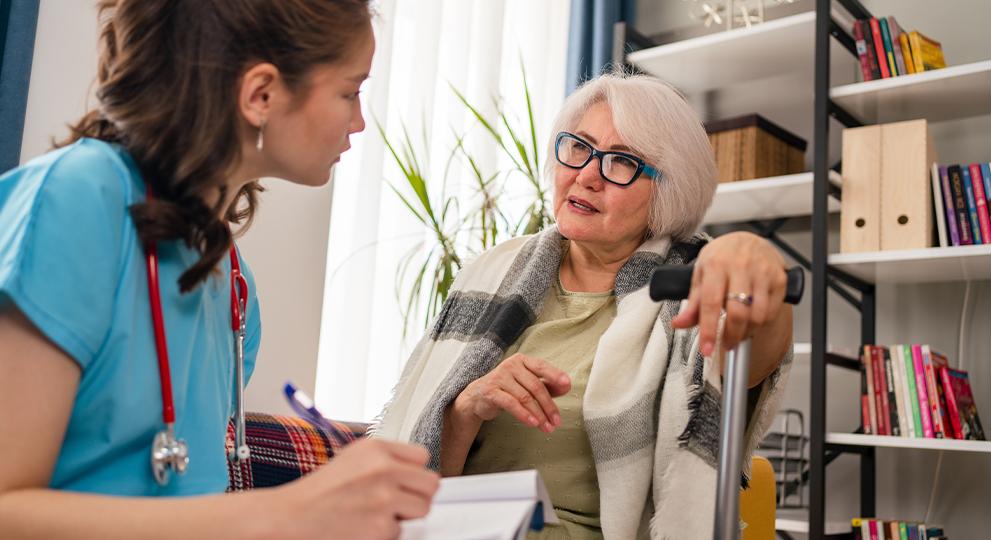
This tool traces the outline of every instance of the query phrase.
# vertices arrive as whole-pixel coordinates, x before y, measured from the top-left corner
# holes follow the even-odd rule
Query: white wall
[[[268,178],[262,183],[269,189],[262,196],[255,223],[239,243],[255,275],[263,319],[263,338],[257,366],[246,396],[246,408],[251,411],[290,412],[281,393],[281,385],[288,379],[312,395],[314,387],[331,201],[331,185],[316,189],[299,187]],[[68,134],[66,124],[79,118],[94,102],[92,95],[96,71],[98,27],[94,3],[87,1],[43,0],[40,4],[39,17],[22,147],[22,162],[48,151],[52,137],[61,138]]]
[[[987,501],[991,491],[991,456],[983,454],[944,453],[938,477],[935,473],[939,453],[908,450],[877,449],[877,515],[888,518],[923,520],[935,485],[934,502],[929,521],[946,525],[950,537],[957,539],[987,538]],[[904,286],[882,285],[877,288],[877,342],[884,344],[911,342],[930,343],[959,363],[958,339],[966,286],[963,282]],[[876,16],[894,15],[902,27],[917,29],[941,42],[949,65],[991,59],[986,30],[991,24],[991,3],[984,0],[959,0],[935,3],[924,0],[860,0]],[[991,364],[985,351],[991,350],[991,312],[985,308],[991,300],[991,281],[978,281],[972,285],[967,321],[963,327],[963,362],[970,373],[977,403],[987,425],[991,418]],[[991,115],[933,125],[932,129],[940,161],[953,163],[991,160]],[[855,456],[844,456],[827,468],[827,519],[844,521],[859,513],[859,468]],[[827,430],[848,432],[859,425],[859,375],[829,366]],[[689,3],[682,0],[638,0],[638,30],[650,35],[698,23],[688,16]],[[757,112],[762,92],[782,92],[764,83],[750,83],[709,97],[704,103],[716,116]],[[855,350],[859,342],[859,313],[834,294],[829,294],[828,341],[833,348]],[[799,358],[793,367],[784,405],[808,412],[809,367],[807,358]],[[811,140],[812,120],[811,96],[806,106],[782,111],[773,120]],[[808,296],[796,311],[796,341],[808,341],[810,333],[810,300]],[[782,236],[806,255],[811,254],[811,234],[798,223]],[[830,123],[833,157],[838,159],[840,124]],[[838,244],[838,220],[831,219],[830,250],[835,252]],[[808,166],[812,159],[811,149],[806,155]],[[845,74],[846,80],[852,80],[855,72]],[[786,87],[785,92],[803,90]]]

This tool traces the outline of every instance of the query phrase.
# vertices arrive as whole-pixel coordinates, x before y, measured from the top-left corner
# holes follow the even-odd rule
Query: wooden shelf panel
[[[753,220],[763,220],[783,217],[806,216],[812,214],[813,186],[813,172],[725,183],[719,184],[712,203],[703,221],[705,225],[743,222]],[[840,208],[839,200],[829,197],[829,212],[838,212]],[[830,171],[830,181],[838,187],[841,183],[841,178],[837,173]]]
[[[895,436],[886,436],[840,433],[827,433],[826,438],[826,444],[834,444],[896,448],[922,449],[927,450],[940,450],[983,453],[991,453],[991,442],[983,441],[943,439],[914,438]]]
[[[829,257],[829,265],[870,283],[917,283],[991,279],[991,245],[972,246],[941,247],[909,250],[897,250],[873,252],[834,254]]]
[[[807,88],[812,88],[815,59],[814,39],[816,14],[810,11],[766,22],[752,27],[720,32],[637,51],[629,54],[628,59],[646,72],[667,81],[687,95],[726,87],[735,84],[789,74],[799,74],[808,81]],[[832,64],[836,67],[844,66],[851,68],[856,65],[856,59],[839,46],[835,40],[831,40],[834,54],[830,55]]]
[[[841,86],[831,89],[830,96],[838,105],[865,122],[890,122],[922,118],[935,122],[991,114],[991,60],[988,60],[931,71]]]

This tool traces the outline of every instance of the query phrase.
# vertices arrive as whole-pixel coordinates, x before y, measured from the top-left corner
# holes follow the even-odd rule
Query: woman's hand
[[[439,475],[425,468],[429,456],[425,448],[376,439],[364,439],[348,445],[323,467],[302,479],[271,491],[270,506],[285,517],[277,536],[284,538],[338,538],[379,540],[394,539],[400,535],[399,521],[423,517],[428,513],[432,499],[439,486]]]
[[[455,400],[453,407],[458,416],[474,418],[479,423],[493,419],[504,409],[526,425],[537,428],[546,433],[551,433],[562,421],[553,398],[563,395],[571,389],[571,382],[567,374],[545,361],[520,354],[514,354],[499,364],[493,371],[469,384]]]
[[[753,233],[735,232],[716,238],[702,249],[696,262],[687,306],[672,322],[673,328],[688,328],[697,324],[699,329],[700,350],[704,356],[711,356],[714,350],[721,311],[725,308],[726,318],[722,336],[722,351],[729,351],[747,337],[755,336],[755,344],[751,365],[751,373],[771,373],[784,353],[778,342],[787,344],[791,342],[790,309],[783,307],[787,281],[785,259],[769,242]],[[772,347],[757,347],[757,334],[770,326],[775,326]],[[776,353],[780,348],[781,354],[760,355],[756,353],[763,349]]]

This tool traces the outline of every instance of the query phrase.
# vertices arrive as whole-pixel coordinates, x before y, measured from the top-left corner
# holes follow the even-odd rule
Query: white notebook
[[[433,501],[430,513],[424,518],[402,522],[401,540],[522,540],[533,525],[541,526],[545,523],[559,523],[545,486],[536,470],[521,471],[454,477],[442,479],[440,487]]]

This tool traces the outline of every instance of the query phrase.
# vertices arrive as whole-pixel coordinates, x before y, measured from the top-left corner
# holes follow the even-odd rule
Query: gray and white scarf
[[[606,539],[692,539],[711,538],[715,503],[722,381],[718,369],[698,352],[698,329],[673,330],[670,323],[682,304],[673,301],[655,302],[649,298],[648,283],[654,269],[661,265],[684,264],[693,260],[708,238],[701,234],[686,242],[672,244],[668,238],[648,239],[616,274],[617,313],[598,343],[583,401],[583,413],[597,472],[600,491],[600,522]],[[444,410],[468,384],[497,367],[506,349],[537,319],[549,290],[556,281],[562,257],[563,237],[555,226],[533,236],[513,239],[487,251],[460,272],[431,331],[414,349],[391,399],[371,432],[375,436],[423,444],[431,453],[430,467],[438,469]],[[743,486],[748,480],[750,458],[776,409],[792,356],[790,350],[778,369],[750,393],[752,407],[746,430]]]

